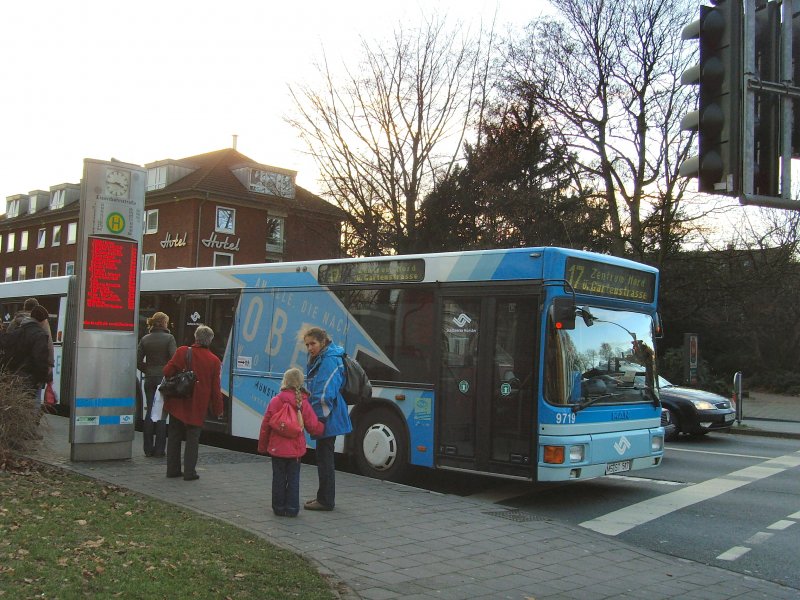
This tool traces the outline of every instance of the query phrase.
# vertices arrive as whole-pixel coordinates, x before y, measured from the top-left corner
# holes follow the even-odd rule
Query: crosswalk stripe
[[[644,501],[581,523],[580,526],[611,536],[618,535],[635,527],[689,506],[715,497],[748,484],[782,472],[800,465],[800,451],[791,455],[780,456],[726,475]]]
[[[795,524],[795,522],[790,520],[780,520],[768,526],[767,529],[776,530],[783,530]]]
[[[733,561],[739,558],[745,554],[750,551],[750,548],[738,546],[734,546],[734,547],[730,549],[716,557],[719,560],[729,561]]]

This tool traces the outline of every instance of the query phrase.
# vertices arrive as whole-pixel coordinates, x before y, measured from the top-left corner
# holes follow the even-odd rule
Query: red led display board
[[[133,331],[135,322],[136,290],[136,278],[138,270],[138,243],[130,241],[116,240],[89,236],[86,263],[86,296],[84,305],[83,328],[97,330]]]

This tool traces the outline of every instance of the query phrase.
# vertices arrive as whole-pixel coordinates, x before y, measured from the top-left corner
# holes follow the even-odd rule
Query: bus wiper
[[[601,400],[610,398],[615,397],[622,394],[615,394],[611,393],[597,396],[593,398],[586,397],[579,404],[573,405],[571,409],[574,414],[592,405]]]

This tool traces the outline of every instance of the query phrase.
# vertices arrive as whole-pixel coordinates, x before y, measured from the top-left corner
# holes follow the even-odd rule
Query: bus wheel
[[[366,476],[383,480],[400,481],[406,471],[408,459],[408,451],[405,430],[401,421],[395,414],[386,409],[376,409],[368,413],[361,419],[357,428],[357,437],[355,441],[355,457],[359,472]]]

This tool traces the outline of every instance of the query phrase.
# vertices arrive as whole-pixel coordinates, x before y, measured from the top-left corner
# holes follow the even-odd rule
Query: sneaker
[[[184,480],[186,481],[190,481],[197,480],[200,478],[199,474],[195,473],[193,474],[189,474],[184,476]]]
[[[304,504],[304,508],[307,510],[318,511],[329,511],[333,510],[333,509],[322,504],[317,500],[315,499],[310,501],[309,501]]]

